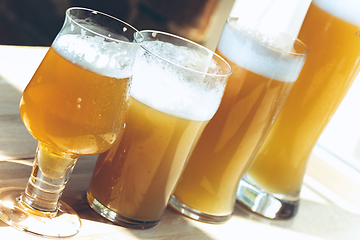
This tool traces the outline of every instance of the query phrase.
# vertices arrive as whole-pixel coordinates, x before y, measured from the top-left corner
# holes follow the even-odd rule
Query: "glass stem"
[[[43,146],[39,142],[31,175],[28,181],[25,191],[20,198],[20,203],[28,210],[35,214],[52,218],[56,216],[58,209],[59,199],[72,172],[78,157],[77,155],[66,153],[56,153]]]

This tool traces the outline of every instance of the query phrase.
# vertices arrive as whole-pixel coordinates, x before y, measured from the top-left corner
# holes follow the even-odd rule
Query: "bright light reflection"
[[[27,159],[10,159],[14,157],[12,157],[4,155],[1,155],[0,153],[0,163],[3,162],[7,162],[20,164],[33,167],[33,160],[34,160],[33,158]]]
[[[0,205],[4,206],[5,207],[10,209],[14,209],[13,203],[10,201],[1,201],[0,199]]]
[[[2,77],[17,89],[22,92],[34,73],[47,51],[49,49],[46,47],[32,47],[4,46],[0,46],[0,56],[7,56],[0,59],[1,73]],[[28,66],[20,71],[18,70],[19,66],[23,66],[25,65]],[[28,59],[33,59],[29,62]]]
[[[355,206],[328,188],[323,185],[319,182],[307,175],[305,175],[304,180],[304,185],[303,190],[302,188],[301,198],[316,202],[323,204],[329,204],[329,202],[331,202],[335,204],[339,207],[343,209],[353,213],[360,214],[360,209]]]

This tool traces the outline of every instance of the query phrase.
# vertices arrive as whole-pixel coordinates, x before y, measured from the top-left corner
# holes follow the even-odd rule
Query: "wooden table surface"
[[[268,220],[250,213],[237,206],[231,219],[223,224],[206,224],[189,219],[168,208],[159,224],[153,228],[145,230],[134,230],[115,225],[100,216],[89,207],[86,200],[86,193],[97,156],[80,157],[73,173],[65,189],[62,200],[66,202],[78,212],[83,224],[80,233],[68,239],[200,239],[208,240],[217,239],[263,239],[267,238],[288,239],[360,239],[360,176],[358,172],[350,170],[345,172],[339,171],[338,167],[327,163],[322,159],[313,155],[309,162],[307,172],[302,191],[299,212],[295,218],[285,221]],[[21,121],[18,105],[21,93],[33,74],[48,48],[38,47],[28,47],[0,46],[0,187],[13,186],[25,186],[30,173],[37,142],[28,132]],[[0,221],[0,233],[1,239],[39,239],[39,237],[23,233],[8,226]]]

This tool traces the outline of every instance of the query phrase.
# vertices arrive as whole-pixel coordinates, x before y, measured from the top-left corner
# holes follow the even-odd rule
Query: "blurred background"
[[[50,46],[54,38],[61,28],[64,20],[66,9],[73,6],[86,7],[106,13],[116,17],[129,23],[139,30],[148,29],[158,30],[173,33],[184,37],[214,49],[221,33],[222,28],[234,4],[235,0],[0,0],[0,45]]]

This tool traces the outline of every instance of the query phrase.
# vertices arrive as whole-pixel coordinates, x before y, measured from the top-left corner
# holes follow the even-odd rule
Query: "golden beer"
[[[52,47],[51,47],[24,92],[21,99],[20,106],[20,112],[23,120],[30,133],[44,145],[62,152],[71,152],[75,154],[83,155],[98,154],[107,150],[115,140],[121,130],[126,111],[130,85],[129,77],[121,79],[101,75],[74,64],[62,56]],[[115,119],[114,122],[108,120]],[[98,94],[101,92],[105,94]]]
[[[142,48],[135,61],[133,82],[125,130],[120,141],[116,142],[112,148],[99,156],[90,185],[88,195],[88,201],[95,210],[112,221],[124,226],[136,228],[146,228],[154,226],[158,223],[165,210],[172,193],[190,152],[210,118],[214,115],[220,103],[223,93],[227,76],[232,71],[226,62],[226,69],[220,65],[212,59],[213,53],[209,54],[203,47],[188,45],[187,41],[167,34],[149,31],[143,34],[151,40],[142,42]],[[181,47],[170,43],[175,40],[180,41]],[[165,60],[157,56],[163,56]]]
[[[291,91],[270,132],[259,151],[256,155],[252,164],[246,174],[247,178],[263,189],[276,194],[298,195],[300,191],[307,161],[312,149],[320,135],[338,107],[358,73],[360,69],[360,39],[359,35],[360,25],[359,17],[352,15],[356,9],[356,16],[360,10],[359,3],[350,4],[339,1],[328,2],[324,1],[313,1],[306,17],[299,35],[300,39],[305,42],[310,49],[310,53],[298,80]]]
[[[174,205],[178,201],[190,208],[207,215],[220,216],[219,221],[223,221],[222,217],[228,218],[233,211],[238,183],[247,167],[253,153],[270,127],[299,73],[304,61],[305,57],[294,56],[289,52],[283,52],[275,48],[272,48],[261,42],[236,29],[236,19],[229,19],[225,26],[216,51],[227,60],[233,69],[233,73],[229,78],[221,105],[213,118],[206,127],[190,157],[188,162],[180,178],[174,193],[174,198],[170,203]]]
[[[60,200],[61,196],[75,166],[77,159],[82,155],[97,154],[108,150],[118,137],[122,133],[129,100],[133,64],[139,45],[134,36],[138,31],[130,25],[109,15],[90,9],[74,7],[66,10],[65,22],[35,73],[23,92],[20,102],[20,115],[26,127],[32,136],[38,140],[38,144],[31,174],[24,189],[16,187],[7,187],[0,190],[0,219],[9,225],[22,231],[40,236],[61,238],[73,236],[78,233],[81,226],[81,219],[72,208]]]
[[[73,164],[73,160],[68,161],[57,157],[46,157],[58,152],[77,155],[94,155],[108,150],[123,129],[127,108],[130,89],[130,76],[122,78],[123,74],[105,65],[100,70],[96,64],[100,62],[91,62],[90,57],[83,56],[84,51],[91,51],[89,45],[94,44],[93,39],[83,39],[73,35],[65,35],[58,38],[50,48],[22,95],[20,103],[20,113],[25,125],[34,138],[38,139],[43,151],[43,158],[38,163],[41,170],[48,178],[60,178],[65,169]],[[77,54],[68,49],[64,49],[61,44],[70,42],[79,49]],[[111,56],[104,54],[103,58]],[[113,47],[109,45],[109,50]]]

